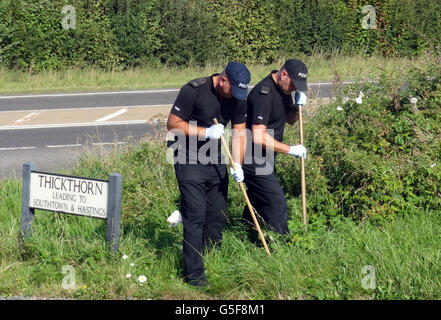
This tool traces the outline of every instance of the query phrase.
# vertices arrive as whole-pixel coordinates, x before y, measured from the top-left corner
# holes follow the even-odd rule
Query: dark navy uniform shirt
[[[276,140],[283,143],[283,137],[285,125],[287,121],[287,114],[294,109],[294,103],[291,94],[285,94],[278,86],[271,75],[278,71],[274,70],[266,77],[257,84],[251,91],[248,96],[247,105],[247,129],[252,130],[252,125],[261,124],[266,126],[267,133],[271,135]],[[260,152],[253,152],[257,149],[254,144],[252,146],[253,156],[266,156],[266,150],[264,149]],[[247,153],[248,157],[250,154],[248,151]]]
[[[208,128],[214,124],[213,118],[217,118],[218,122],[226,126],[230,120],[233,124],[241,124],[246,122],[246,100],[238,100],[234,98],[223,98],[218,95],[214,87],[212,77],[219,74],[216,74],[209,77],[201,78],[190,81],[182,87],[170,112],[193,125]],[[206,140],[202,138],[191,137],[197,139],[197,143],[193,143],[189,141],[189,137],[186,138],[186,146],[181,145],[181,149],[186,151],[186,160],[192,159],[193,163],[202,147],[204,152],[207,156],[213,156],[211,151],[217,150],[212,161],[220,161],[221,152],[220,154],[221,143],[220,139],[216,140]],[[200,164],[200,158],[196,161]]]

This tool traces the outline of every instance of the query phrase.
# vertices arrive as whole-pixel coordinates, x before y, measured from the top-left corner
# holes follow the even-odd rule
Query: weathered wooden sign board
[[[109,176],[109,180],[102,180],[80,177],[76,177],[36,171],[33,163],[25,163],[23,167],[22,213],[21,222],[21,240],[24,241],[26,237],[30,235],[35,209],[57,212],[106,220],[107,224],[107,241],[109,245],[114,251],[118,250],[119,246],[121,211],[121,197],[122,179],[121,175],[114,173]]]

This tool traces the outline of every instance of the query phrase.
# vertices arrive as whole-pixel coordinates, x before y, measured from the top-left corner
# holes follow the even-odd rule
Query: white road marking
[[[61,148],[76,147],[80,147],[83,145],[81,144],[70,144],[68,145],[48,145],[45,147],[50,148]]]
[[[111,109],[118,109],[123,107],[126,108],[135,108],[156,107],[170,107],[173,105],[171,104],[154,104],[150,105],[144,105],[122,106],[116,106],[88,107],[71,108],[51,109],[41,109],[37,110],[40,112],[44,112],[61,111],[59,110],[68,111],[73,111],[94,110],[102,108]],[[2,113],[9,113],[26,112],[30,110],[8,110],[6,111],[0,111],[0,115]]]
[[[30,146],[28,147],[16,147],[0,148],[0,151],[8,151],[25,150],[36,149],[38,148],[34,146]],[[45,147],[50,148],[63,148],[80,147],[83,145],[81,144],[69,144],[65,145],[48,145]],[[115,145],[113,144],[122,145],[127,144],[127,142],[104,142],[102,143],[93,143],[94,146]]]
[[[30,147],[16,147],[4,148],[0,148],[0,151],[7,151],[20,150],[24,150],[35,149],[37,148],[32,146]]]
[[[116,112],[110,114],[106,116],[99,119],[95,120],[95,122],[104,122],[114,118],[123,114],[127,112],[128,111],[127,107]]]
[[[309,83],[308,86],[312,86],[311,85],[315,86],[328,85],[332,85],[336,83],[330,82],[320,82],[318,83]],[[352,81],[343,81],[342,84],[353,84],[356,82]]]
[[[162,92],[180,92],[180,87],[175,89],[167,89],[145,90],[121,91],[96,92],[72,93],[64,93],[42,94],[38,94],[16,95],[1,95],[0,100],[14,99],[29,98],[41,98],[64,97],[86,96],[103,95],[126,94],[128,95],[133,94],[164,93]],[[334,82],[312,82],[307,85],[311,86],[330,85]],[[344,81],[343,84],[350,84],[355,83],[354,81]],[[375,82],[375,80],[372,80],[368,82]],[[255,86],[249,86],[249,88],[253,88]]]
[[[41,98],[64,97],[87,96],[99,95],[103,95],[126,94],[139,94],[152,93],[175,92],[180,91],[180,89],[160,89],[156,90],[146,90],[124,91],[120,91],[98,92],[76,93],[67,93],[45,94],[40,94],[18,95],[4,96],[0,96],[0,99],[10,99],[33,98]]]
[[[75,123],[57,124],[35,125],[8,126],[0,126],[0,131],[11,130],[35,129],[53,128],[76,127],[96,126],[113,125],[119,125],[140,124],[147,123],[147,120],[132,120],[128,121],[121,121],[99,122],[93,122]]]
[[[37,112],[32,112],[29,114],[23,117],[22,118],[15,121],[13,122],[16,124],[20,124],[30,120],[31,118],[40,114],[45,111],[35,111]]]
[[[104,143],[93,143],[94,146],[112,145],[117,144],[117,145],[128,144],[125,142],[108,142]]]

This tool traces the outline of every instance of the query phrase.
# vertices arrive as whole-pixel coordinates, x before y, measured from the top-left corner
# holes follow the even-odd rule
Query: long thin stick
[[[305,173],[305,169],[304,158],[302,155],[301,160],[301,179],[302,199],[303,223],[303,224],[307,224],[306,203],[306,190]],[[303,125],[302,112],[303,106],[299,106],[298,108],[299,112],[298,111],[299,119],[300,139],[300,144],[303,145]]]
[[[266,252],[270,257],[271,255],[266,242],[257,219],[254,213],[254,211],[250,202],[243,184],[243,182],[240,182],[239,185],[244,197],[251,215],[252,217],[260,238],[262,242]],[[231,154],[229,150],[229,147],[223,135],[221,138],[224,148],[226,151],[234,171],[235,170],[236,170]],[[212,119],[217,126],[218,122],[216,118]]]

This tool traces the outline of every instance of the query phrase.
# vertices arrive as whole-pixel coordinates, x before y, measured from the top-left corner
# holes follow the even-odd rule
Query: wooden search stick
[[[251,215],[252,217],[260,238],[262,242],[266,252],[270,257],[271,255],[266,242],[255,214],[244,187],[243,182],[239,182],[239,185],[244,197]],[[223,146],[226,151],[234,171],[236,168],[229,150],[229,147],[223,135],[222,134],[221,138]],[[216,118],[212,119],[217,126],[218,122]]]
[[[306,205],[306,190],[305,173],[305,169],[304,158],[302,155],[301,160],[301,179],[302,199],[303,223],[305,225],[307,224]],[[303,106],[299,105],[298,110],[299,120],[300,140],[300,144],[303,145],[303,125],[302,112]]]

